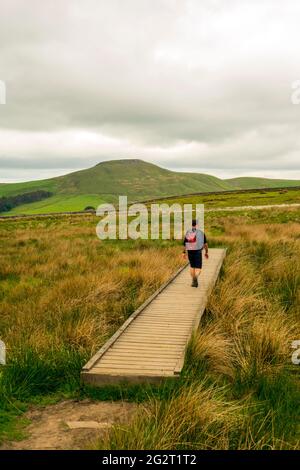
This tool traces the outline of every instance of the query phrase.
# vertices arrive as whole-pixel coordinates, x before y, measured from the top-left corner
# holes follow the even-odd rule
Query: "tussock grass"
[[[165,450],[175,448],[179,449],[196,448],[214,448],[214,442],[218,442],[222,449],[228,448],[230,431],[235,427],[239,417],[238,412],[239,406],[232,403],[227,403],[223,390],[216,390],[204,382],[202,383],[195,383],[181,390],[181,394],[173,393],[168,399],[162,400],[151,399],[147,405],[142,407],[133,423],[127,428],[116,426],[106,439],[99,444],[101,449],[144,449]]]
[[[0,335],[6,344],[8,364],[3,371],[0,383],[0,397],[8,396],[23,399],[37,394],[50,393],[60,390],[77,390],[79,386],[79,374],[83,364],[114,332],[137,307],[164,282],[182,263],[176,245],[167,247],[163,244],[156,246],[142,242],[100,242],[95,235],[96,218],[89,221],[71,219],[63,220],[54,219],[2,224],[0,236],[1,257],[0,270]]]
[[[100,242],[95,237],[95,220],[91,218],[52,218],[4,223],[0,228],[0,333],[8,348],[8,363],[0,377],[0,425],[2,420],[2,437],[14,436],[14,430],[9,428],[10,418],[24,411],[25,403],[43,401],[51,394],[89,396],[95,399],[128,399],[143,402],[137,416],[125,427],[114,427],[103,440],[93,445],[97,449],[299,449],[299,425],[300,407],[298,368],[291,364],[291,341],[300,338],[300,247],[299,224],[295,223],[296,211],[291,210],[282,215],[273,211],[260,220],[256,213],[235,216],[211,215],[207,221],[210,246],[228,246],[228,254],[220,279],[210,298],[202,325],[190,342],[182,377],[176,382],[162,388],[79,390],[79,373],[83,364],[113,333],[136,308],[177,269],[181,262],[178,243],[162,241],[130,241]]]
[[[288,225],[266,225],[232,224],[240,218],[222,219],[222,227],[214,241],[228,246],[229,250],[221,278],[209,300],[206,316],[199,330],[193,336],[190,342],[182,378],[168,397],[154,398],[127,428],[115,427],[106,439],[97,444],[96,448],[121,449],[246,449],[250,450],[267,449],[299,449],[300,390],[296,367],[291,365],[291,342],[300,336],[299,309],[299,262],[300,258],[299,225],[292,223]]]

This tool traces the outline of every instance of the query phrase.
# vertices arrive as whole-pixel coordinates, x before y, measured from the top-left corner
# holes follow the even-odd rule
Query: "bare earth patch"
[[[57,404],[41,408],[34,408],[26,413],[25,417],[31,421],[31,423],[26,430],[28,437],[22,441],[16,442],[9,442],[0,448],[2,450],[53,450],[86,449],[92,440],[101,437],[114,423],[127,423],[137,409],[137,405],[132,403],[120,402],[93,402],[89,400],[85,400],[80,402],[68,400]]]

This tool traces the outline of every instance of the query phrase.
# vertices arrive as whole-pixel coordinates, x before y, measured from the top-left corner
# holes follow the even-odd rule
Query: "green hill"
[[[287,187],[300,186],[300,181],[298,180],[273,179],[253,177],[239,177],[235,178],[224,180],[229,184],[235,189],[249,189],[270,188],[274,188],[274,187],[278,188]]]
[[[53,194],[50,198],[16,207],[7,214],[27,214],[83,210],[87,206],[96,206],[105,201],[110,202],[116,202],[119,195],[127,195],[129,201],[139,201],[170,196],[201,192],[217,192],[227,190],[269,187],[296,186],[300,185],[300,181],[278,180],[269,180],[257,178],[238,178],[227,180],[223,180],[210,175],[195,173],[174,172],[140,160],[116,160],[100,163],[91,168],[71,173],[66,175],[45,180],[8,184],[0,184],[0,197],[8,197],[39,190],[49,191]]]

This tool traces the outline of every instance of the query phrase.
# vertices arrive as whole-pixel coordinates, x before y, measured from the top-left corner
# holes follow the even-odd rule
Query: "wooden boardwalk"
[[[198,327],[209,296],[216,281],[225,256],[226,250],[222,249],[210,249],[208,261],[203,255],[203,268],[198,288],[191,287],[191,280],[188,266],[184,266],[165,284],[157,291],[135,312],[128,319],[122,326],[85,366],[82,372],[82,378],[85,383],[101,386],[101,385],[125,382],[159,382],[168,377],[178,377],[183,367],[186,347],[193,331]]]

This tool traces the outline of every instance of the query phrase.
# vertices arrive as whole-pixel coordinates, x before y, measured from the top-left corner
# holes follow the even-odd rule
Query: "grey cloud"
[[[59,0],[39,2],[32,0],[13,0],[2,7],[0,22],[0,78],[7,82],[7,105],[0,107],[0,166],[8,170],[22,164],[24,168],[75,169],[91,165],[102,159],[140,157],[171,168],[216,169],[250,171],[272,168],[279,170],[283,168],[299,170],[299,165],[295,157],[300,145],[299,133],[300,107],[292,106],[290,100],[292,81],[300,77],[300,68],[297,63],[300,34],[297,22],[300,6],[296,0],[261,0],[240,2],[233,0],[163,0],[151,2],[147,0],[97,0],[78,1]],[[78,131],[92,134],[86,144],[74,145]],[[109,141],[101,144],[103,135]],[[61,140],[66,133],[66,144]]]

